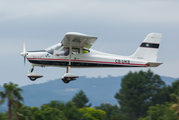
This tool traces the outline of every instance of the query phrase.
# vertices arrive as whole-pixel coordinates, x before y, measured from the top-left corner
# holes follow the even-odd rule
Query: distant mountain
[[[163,76],[161,76],[161,79],[167,84],[165,85],[170,85],[174,82],[179,79],[179,78],[175,78]]]
[[[92,103],[92,106],[97,106],[101,104],[101,103],[108,102],[111,104],[118,104],[116,98],[115,100],[114,95],[118,92],[121,87],[121,81],[123,77],[124,76],[114,77],[110,76],[103,78],[97,77],[99,78],[87,78],[83,76],[82,76],[75,81],[72,81],[68,84],[63,83],[61,79],[58,79],[39,84],[34,84],[21,87],[24,91],[22,94],[24,98],[24,104],[28,106],[36,106],[40,107],[43,103],[48,103],[52,100],[60,100],[66,102],[72,99],[73,96],[81,90],[85,91],[84,92],[90,100],[90,103]],[[161,76],[161,79],[168,85],[169,85],[177,79],[175,78]],[[7,103],[5,103],[4,107],[2,106],[0,107],[0,111],[4,110]],[[0,85],[0,91],[4,90],[3,89]]]
[[[7,103],[4,103],[4,104],[0,106],[0,112],[4,112],[4,110],[7,110]],[[0,84],[0,91],[4,91],[4,89]],[[0,99],[1,101],[1,97]]]
[[[72,81],[68,84],[63,83],[61,79],[58,79],[44,83],[40,84],[35,84],[22,87],[21,87],[24,91],[22,94],[25,99],[24,100],[26,105],[31,106],[40,106],[41,104],[50,102],[52,100],[60,100],[66,102],[72,99],[72,98],[79,90],[83,90],[84,92],[90,100],[90,104],[91,102],[93,107],[94,106],[99,105],[104,102],[108,102],[112,104],[117,104],[117,102],[114,98],[115,93],[120,89],[121,79],[123,77],[113,77],[109,76],[106,78],[87,78],[82,76],[75,81]]]

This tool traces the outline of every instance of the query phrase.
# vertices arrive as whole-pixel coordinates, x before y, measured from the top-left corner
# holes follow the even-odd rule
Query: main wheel
[[[67,80],[63,80],[63,82],[67,84],[68,83],[71,81]]]

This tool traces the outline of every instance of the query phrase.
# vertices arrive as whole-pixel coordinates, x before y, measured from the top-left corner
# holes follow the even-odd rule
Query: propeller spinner
[[[21,54],[21,56],[24,56],[24,66],[26,61],[26,57],[28,54],[25,50],[25,41],[23,41],[23,52],[19,54]]]

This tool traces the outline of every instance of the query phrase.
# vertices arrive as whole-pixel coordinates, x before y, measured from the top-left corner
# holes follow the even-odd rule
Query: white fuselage
[[[71,63],[70,67],[73,68],[79,68],[102,67],[147,67],[147,61],[141,60],[132,59],[131,56],[122,56],[110,54],[105,53],[97,51],[90,49],[90,52],[86,53],[79,52],[81,53],[77,54],[71,54]],[[65,67],[69,66],[69,55],[67,56],[57,56],[54,54],[50,54],[44,50],[45,51],[34,51],[28,52],[27,58],[28,60],[32,65],[33,66],[41,66],[43,67],[48,66]],[[79,50],[82,51],[82,49]]]

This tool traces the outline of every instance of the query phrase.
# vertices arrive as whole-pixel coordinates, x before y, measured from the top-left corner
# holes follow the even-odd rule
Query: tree
[[[85,105],[89,102],[89,100],[86,96],[82,90],[80,90],[79,93],[76,94],[72,99],[72,101],[78,108],[89,107],[91,106],[91,102],[89,105]]]
[[[173,82],[171,86],[168,86],[168,91],[171,93],[169,94],[175,93],[177,96],[179,93],[179,79],[177,80],[174,82]]]
[[[119,114],[119,107],[116,105],[112,105],[108,103],[103,103],[99,106],[97,106],[94,108],[102,110],[106,112],[106,120],[109,120],[115,118],[116,120],[115,116]]]
[[[63,111],[65,115],[65,117],[69,119],[70,120],[79,120],[81,115],[78,109],[74,104],[72,101],[70,101],[66,103],[65,106],[64,110]]]
[[[57,100],[53,100],[49,103],[45,104],[42,105],[46,105],[50,107],[56,108],[63,111],[64,110],[66,106],[65,103]]]
[[[34,120],[34,116],[33,118],[32,113],[31,107],[23,105],[24,104],[19,104],[14,106],[17,106],[12,109],[13,112],[12,113],[14,114],[12,118],[12,120]]]
[[[106,115],[105,111],[99,110],[100,109],[90,108],[83,108],[79,109],[80,113],[82,113],[81,120],[105,120],[106,116]]]
[[[0,120],[7,120],[8,119],[7,114],[3,113],[0,112]]]
[[[2,102],[3,104],[6,98],[8,99],[8,120],[11,120],[12,116],[12,112],[11,110],[13,105],[14,105],[20,102],[21,101],[23,101],[23,99],[20,93],[20,92],[24,91],[20,88],[19,89],[17,84],[13,84],[11,81],[8,85],[6,82],[3,86],[5,90],[6,91],[1,91],[0,94],[1,99],[0,104],[1,106]]]
[[[165,83],[161,80],[160,76],[155,74],[149,70],[146,72],[141,71],[137,72],[133,72],[135,73],[130,72],[122,79],[121,88],[115,95],[115,97],[120,105],[120,111],[123,115],[123,117],[127,120],[135,120],[141,117],[145,117],[146,115],[146,111],[147,111],[149,106],[151,106],[155,104],[153,99],[155,95],[155,100],[161,99],[160,96],[161,98],[163,94],[160,94],[160,89],[163,89],[161,88],[166,87]],[[162,100],[165,102],[165,99]]]
[[[156,106],[150,106],[148,112],[147,110],[148,115],[147,117],[138,119],[139,120],[150,120],[148,119],[155,120],[176,120],[176,116],[174,116],[174,112],[176,111],[172,110],[169,109],[172,104],[173,103],[170,103],[166,102],[165,104],[160,104],[162,105],[158,104],[154,105]]]
[[[33,107],[31,108],[32,116],[33,116],[35,120],[43,120],[43,118],[42,111],[37,107]]]
[[[174,93],[170,95],[172,97],[170,98],[174,100],[174,104],[170,106],[170,109],[175,111],[175,115],[177,116],[178,120],[179,120],[179,96],[178,96]]]
[[[60,101],[54,100],[55,101],[51,101],[51,102],[43,105],[51,107],[54,108],[56,108],[61,111],[63,111],[64,114],[66,118],[70,119],[71,120],[79,120],[81,115],[78,109],[74,104],[72,101],[71,101],[64,103]]]
[[[64,115],[64,113],[56,108],[54,108],[47,106],[43,105],[41,106],[42,108],[42,113],[41,111],[43,118],[43,120],[67,120],[67,119]]]

